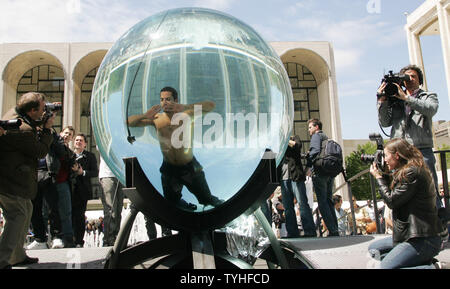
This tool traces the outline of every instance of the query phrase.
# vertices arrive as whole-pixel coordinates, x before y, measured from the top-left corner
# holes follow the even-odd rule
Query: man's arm
[[[384,81],[380,86],[377,91],[377,102],[378,120],[382,127],[388,127],[392,125],[392,107],[390,104],[390,102],[384,94],[384,91],[387,84]]]
[[[154,120],[156,116],[157,113],[161,110],[161,106],[159,105],[155,105],[150,108],[147,112],[143,114],[135,115],[128,117],[127,121],[129,126],[132,127],[139,127],[151,125],[154,125]]]
[[[97,177],[98,175],[98,169],[97,162],[96,158],[94,154],[89,152],[87,155],[88,167],[86,171],[85,169],[85,176],[90,178],[93,177]]]
[[[306,166],[310,168],[313,166],[313,161],[320,152],[321,146],[321,139],[319,134],[317,133],[316,133],[312,135],[310,145],[310,149],[307,158],[307,162]]]
[[[411,109],[417,111],[431,119],[437,112],[438,111],[439,103],[438,98],[436,93],[430,93],[420,98],[407,98],[406,102],[410,105]]]
[[[206,113],[212,111],[215,107],[215,103],[212,101],[202,101],[204,102],[199,102],[192,104],[181,104],[174,102],[169,102],[165,108],[164,108],[166,112],[172,112],[177,113],[181,112],[185,113],[189,115],[193,115],[196,107],[200,107],[202,113]]]

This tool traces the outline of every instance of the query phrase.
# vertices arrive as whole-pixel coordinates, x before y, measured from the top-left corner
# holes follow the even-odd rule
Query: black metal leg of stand
[[[289,267],[288,263],[284,254],[282,250],[279,242],[272,230],[272,229],[266,218],[262,212],[260,208],[258,208],[254,213],[254,214],[258,221],[261,225],[266,233],[269,239],[272,248],[277,258],[280,265],[282,269],[288,269]],[[269,268],[272,265],[268,264]]]
[[[118,267],[119,256],[121,251],[126,248],[131,230],[135,219],[139,211],[131,204],[130,208],[130,212],[126,218],[122,227],[121,227],[114,245],[109,254],[108,268],[112,269]]]
[[[203,231],[199,232],[191,233],[192,256],[193,260],[193,265],[194,269],[215,269],[214,250],[213,245],[211,239],[211,232],[207,231]]]

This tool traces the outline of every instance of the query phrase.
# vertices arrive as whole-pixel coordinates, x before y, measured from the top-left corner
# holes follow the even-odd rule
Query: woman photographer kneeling
[[[403,139],[396,138],[388,142],[384,149],[385,161],[390,174],[381,173],[373,162],[369,171],[376,179],[380,188],[380,193],[385,203],[393,212],[393,236],[373,242],[369,247],[372,257],[381,259],[380,268],[384,269],[407,268],[439,268],[438,264],[432,264],[433,257],[439,254],[441,244],[441,240],[438,234],[440,230],[440,223],[437,213],[435,187],[429,170],[423,159],[422,155],[418,149]]]

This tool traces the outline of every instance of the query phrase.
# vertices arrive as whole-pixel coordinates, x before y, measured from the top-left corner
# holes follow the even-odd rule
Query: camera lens
[[[371,163],[375,161],[375,155],[370,155],[362,154],[361,157],[361,161],[369,163]]]

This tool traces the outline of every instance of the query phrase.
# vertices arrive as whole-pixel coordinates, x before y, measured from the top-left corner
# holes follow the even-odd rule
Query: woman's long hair
[[[407,170],[412,167],[416,167],[420,170],[426,170],[431,176],[431,173],[428,168],[424,161],[422,153],[414,146],[410,144],[405,140],[400,138],[396,138],[391,140],[386,143],[385,148],[388,151],[392,154],[398,153],[399,157],[399,166],[393,175],[393,180],[391,184],[391,189],[396,183],[405,179]]]

